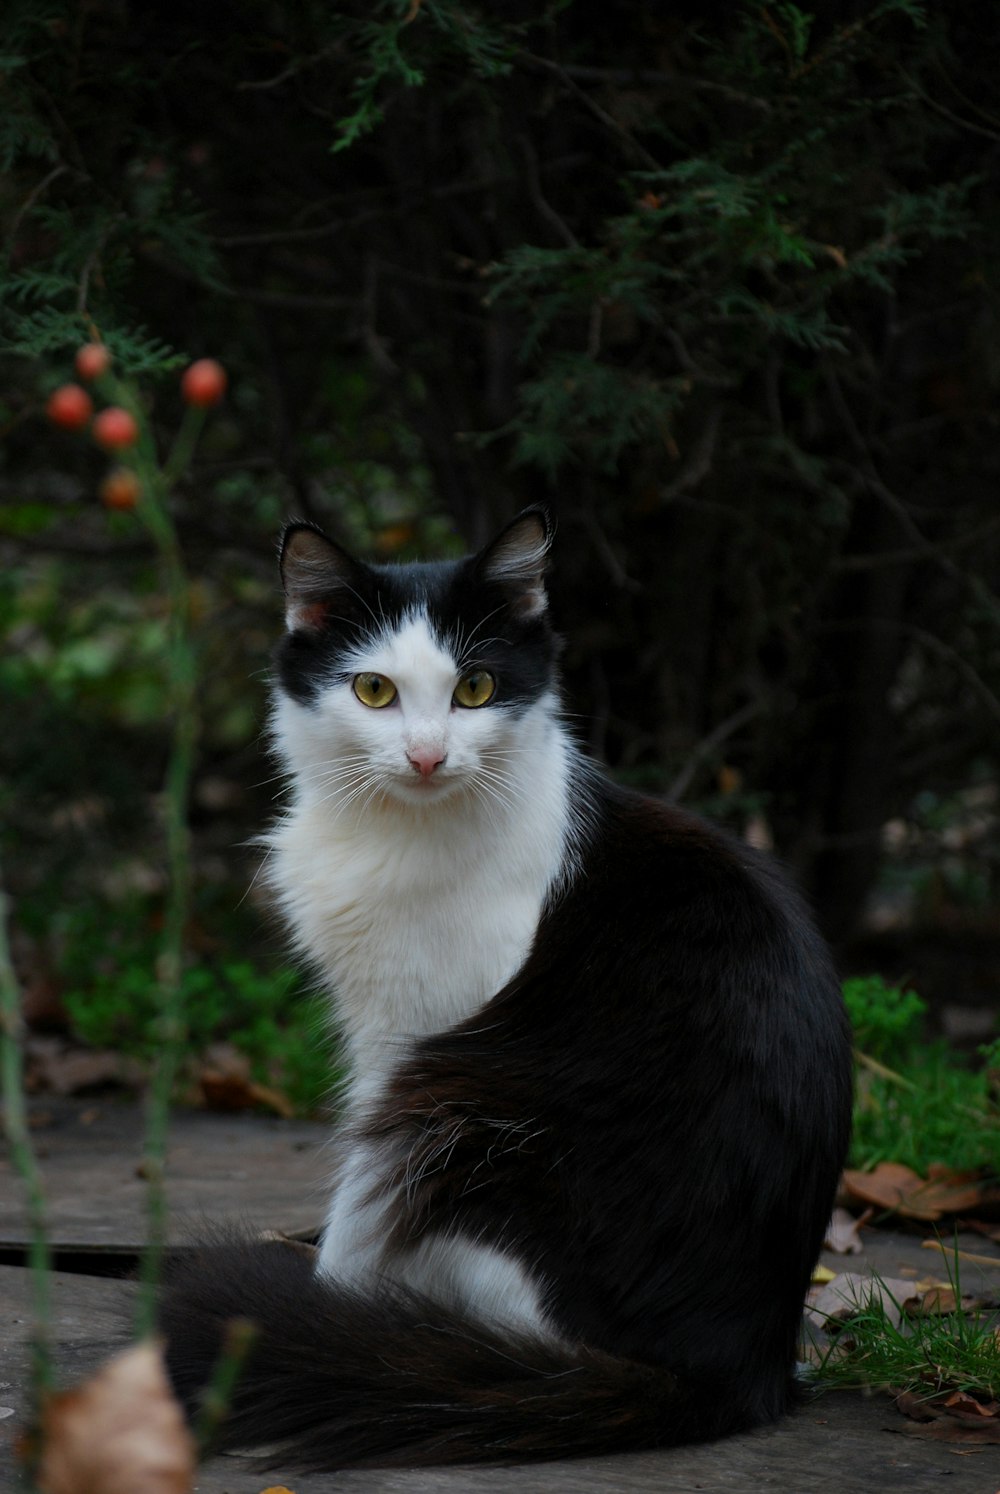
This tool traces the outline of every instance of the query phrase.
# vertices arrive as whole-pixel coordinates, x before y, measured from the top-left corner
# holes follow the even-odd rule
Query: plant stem
[[[192,634],[192,598],[183,556],[167,502],[170,480],[156,465],[155,453],[140,446],[138,469],[143,489],[138,512],[157,545],[166,580],[170,610],[168,677],[173,720],[171,749],[164,790],[164,805],[169,884],[162,943],[157,969],[160,1003],[161,1049],[153,1073],[148,1100],[143,1172],[148,1184],[148,1240],[142,1263],[135,1329],[141,1336],[152,1331],[155,1320],[155,1291],[166,1241],[167,1217],[165,1170],[170,1101],[186,1034],[183,992],[184,939],[190,911],[192,878],[188,811],[198,729],[197,700],[197,656]],[[193,441],[197,427],[189,427]]]
[[[200,1412],[194,1427],[197,1443],[204,1457],[212,1448],[213,1438],[230,1410],[233,1395],[242,1373],[247,1356],[257,1336],[257,1328],[249,1320],[237,1318],[229,1321],[226,1327],[222,1351],[202,1398]]]
[[[32,1334],[32,1405],[37,1408],[53,1383],[51,1349],[49,1338],[50,1310],[49,1283],[50,1253],[45,1225],[43,1189],[28,1127],[23,1078],[23,1022],[20,993],[11,957],[8,938],[8,900],[0,881],[0,1078],[2,1082],[3,1128],[9,1145],[14,1166],[23,1183],[26,1195],[31,1238],[29,1255],[34,1309],[34,1324]]]

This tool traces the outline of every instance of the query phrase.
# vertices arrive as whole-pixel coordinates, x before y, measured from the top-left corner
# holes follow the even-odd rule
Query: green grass
[[[972,1065],[942,1042],[927,1043],[921,1040],[921,1021],[927,1007],[915,993],[890,985],[877,976],[846,981],[845,997],[855,1034],[858,1059],[851,1165],[866,1170],[885,1160],[904,1163],[925,1176],[929,1165],[939,1163],[958,1170],[984,1168],[1000,1178],[1000,1038],[979,1050],[980,1063]]]
[[[810,1377],[824,1389],[883,1389],[930,1399],[944,1392],[961,1391],[987,1402],[1000,1399],[1000,1339],[996,1314],[958,1308],[952,1313],[905,1316],[899,1324],[885,1306],[886,1300],[899,1311],[900,1305],[876,1275],[869,1297],[846,1323],[837,1322],[829,1344],[812,1368]],[[958,1256],[947,1272],[957,1300],[961,1297]]]

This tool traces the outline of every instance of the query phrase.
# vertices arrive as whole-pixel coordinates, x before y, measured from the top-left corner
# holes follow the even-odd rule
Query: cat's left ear
[[[536,616],[545,611],[547,604],[545,577],[554,530],[553,522],[547,510],[540,505],[527,508],[517,515],[476,558],[476,573],[480,580],[502,586],[511,596],[511,605],[524,617]]]

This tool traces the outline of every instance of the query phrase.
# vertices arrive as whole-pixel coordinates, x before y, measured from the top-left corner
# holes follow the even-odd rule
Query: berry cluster
[[[66,431],[81,432],[90,427],[93,440],[110,455],[126,452],[139,441],[139,424],[131,412],[118,404],[110,404],[95,415],[93,399],[81,383],[69,382],[58,387],[47,400],[46,414],[54,425]],[[190,408],[207,409],[219,403],[225,394],[227,379],[225,371],[217,361],[204,357],[190,365],[183,374],[180,384],[182,398]],[[120,466],[110,470],[99,488],[100,499],[109,509],[126,510],[134,508],[141,492],[140,479],[130,467]],[[80,380],[93,384],[109,372],[112,360],[110,351],[103,342],[93,341],[79,347],[75,357],[75,369]]]

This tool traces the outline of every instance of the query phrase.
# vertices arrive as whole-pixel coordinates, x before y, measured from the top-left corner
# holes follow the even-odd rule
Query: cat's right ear
[[[354,559],[315,525],[302,521],[291,521],[283,531],[280,544],[280,569],[286,604],[286,624],[289,631],[320,632],[331,616],[352,617],[362,605],[359,593],[362,582],[362,569]]]

